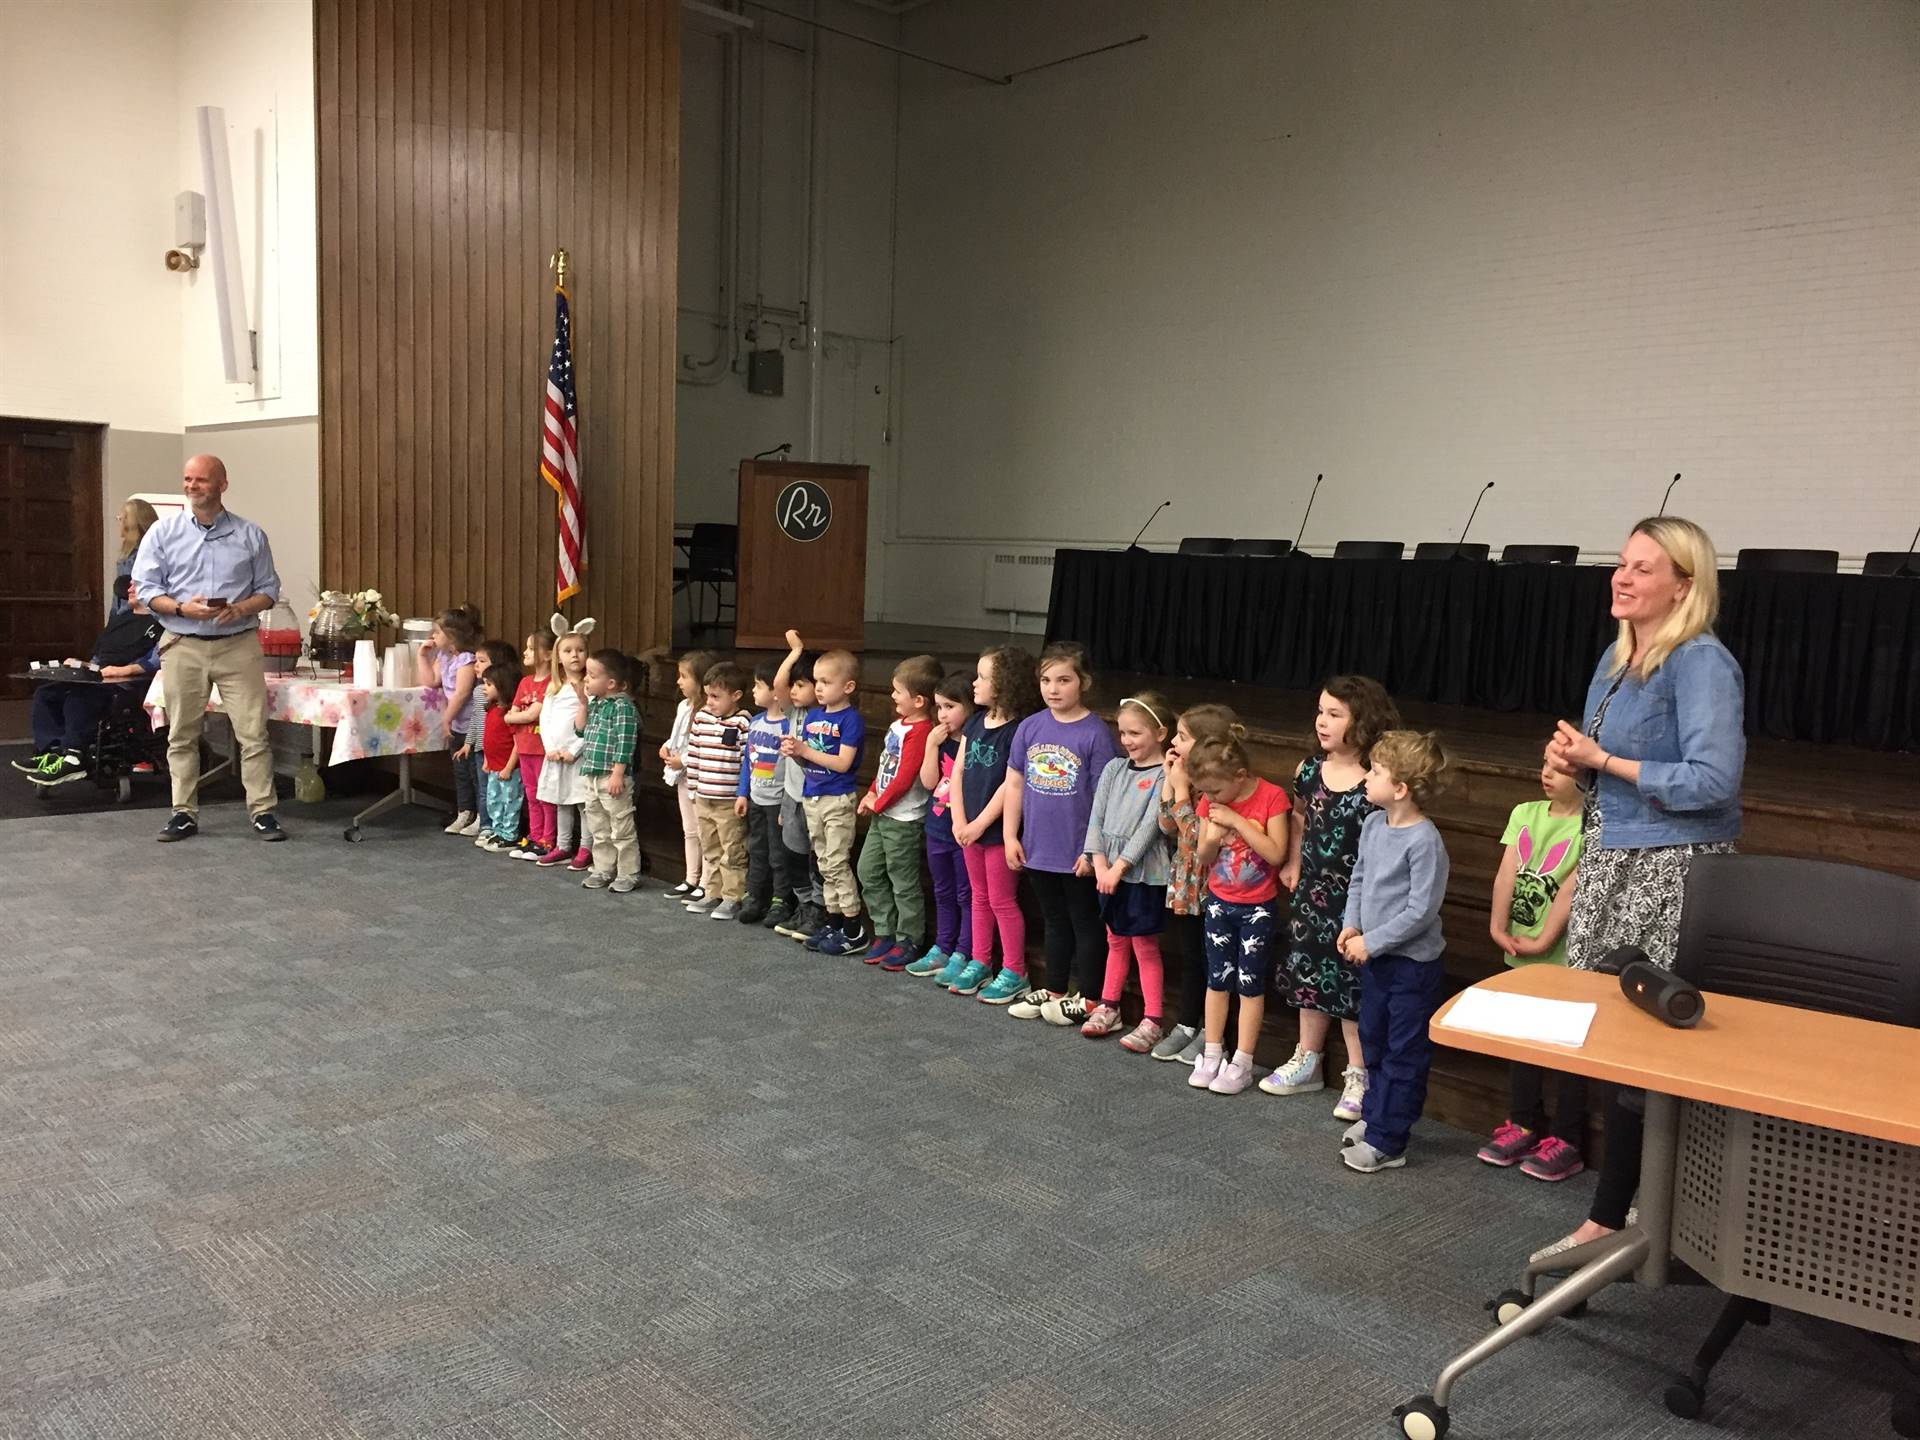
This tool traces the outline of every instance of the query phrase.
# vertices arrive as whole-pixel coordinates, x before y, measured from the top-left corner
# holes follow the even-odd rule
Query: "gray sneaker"
[[[1179,1063],[1189,1066],[1195,1066],[1205,1052],[1206,1042],[1204,1029],[1193,1031],[1192,1037],[1174,1058]]]
[[[617,876],[609,887],[611,893],[622,894],[630,893],[637,889],[639,882],[634,876]]]
[[[690,913],[703,916],[721,903],[718,896],[703,896],[701,898],[688,901],[684,908]]]
[[[719,921],[736,921],[742,909],[740,902],[728,900],[723,900],[711,909],[707,916],[708,920]]]
[[[1188,1047],[1200,1033],[1197,1027],[1185,1025],[1176,1025],[1167,1031],[1165,1035],[1150,1051],[1151,1057],[1156,1060],[1170,1062],[1182,1059]]]
[[[596,872],[590,872],[581,882],[582,888],[590,890],[600,890],[607,889],[611,886],[613,877],[602,875]]]
[[[1341,1142],[1343,1147],[1359,1143],[1365,1139],[1366,1127],[1364,1120],[1356,1120],[1343,1131]]]

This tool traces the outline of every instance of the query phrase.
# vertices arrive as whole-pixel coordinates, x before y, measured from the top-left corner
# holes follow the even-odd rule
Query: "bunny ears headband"
[[[566,618],[557,612],[552,615],[550,622],[551,629],[556,639],[566,637],[570,635],[584,637],[590,634],[596,626],[596,620],[592,617],[585,617],[570,626]]]

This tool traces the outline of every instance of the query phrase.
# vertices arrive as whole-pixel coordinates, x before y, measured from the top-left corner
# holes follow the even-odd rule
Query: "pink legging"
[[[1025,928],[1017,897],[1018,875],[1006,866],[1004,845],[975,844],[962,847],[971,889],[973,959],[991,965],[995,928],[997,923],[1003,966],[1017,975],[1025,976]]]
[[[1120,936],[1108,930],[1108,955],[1102,997],[1105,1004],[1118,1005],[1123,992],[1132,959],[1138,957],[1145,1017],[1158,1021],[1162,1014],[1163,988],[1163,964],[1158,935]]]
[[[683,832],[683,842],[686,868],[685,883],[691,886],[701,886],[704,853],[700,837],[695,800],[691,780],[684,773],[675,786]]]
[[[538,782],[545,756],[537,752],[522,752],[519,757],[520,769],[527,808],[529,843],[534,846],[551,847],[556,840],[556,810],[552,803],[539,800],[537,796]]]

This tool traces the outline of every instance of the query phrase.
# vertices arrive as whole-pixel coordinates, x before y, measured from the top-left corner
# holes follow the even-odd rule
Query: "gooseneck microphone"
[[[1299,526],[1293,548],[1295,553],[1299,552],[1300,546],[1317,492],[1324,478],[1324,472],[1317,475]]]
[[[1170,498],[1161,502],[1150,514],[1127,548],[1127,553],[1145,553],[1145,548],[1139,542],[1160,512],[1171,505]]]
[[[1681,472],[1676,472],[1663,494],[1662,500],[1658,515],[1664,516],[1673,488],[1678,484],[1682,477]]]
[[[1496,482],[1487,481],[1477,496],[1457,543],[1463,545],[1468,532],[1486,493],[1495,487]]]
[[[1639,1007],[1673,1028],[1694,1028],[1704,1015],[1704,997],[1698,988],[1682,978],[1651,963],[1641,948],[1636,946],[1621,946],[1608,953],[1594,968],[1601,973],[1618,975],[1623,995]]]

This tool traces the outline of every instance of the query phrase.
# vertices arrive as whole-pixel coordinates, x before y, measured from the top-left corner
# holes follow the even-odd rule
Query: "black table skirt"
[[[1404,699],[1578,718],[1592,670],[1616,629],[1608,614],[1610,567],[1494,564],[1468,561],[1272,559],[1062,549],[1056,553],[1047,635],[1086,644],[1095,667],[1305,690],[1338,673],[1368,673]],[[1720,635],[1745,670],[1748,733],[1781,739],[1920,750],[1920,579],[1723,571]]]

